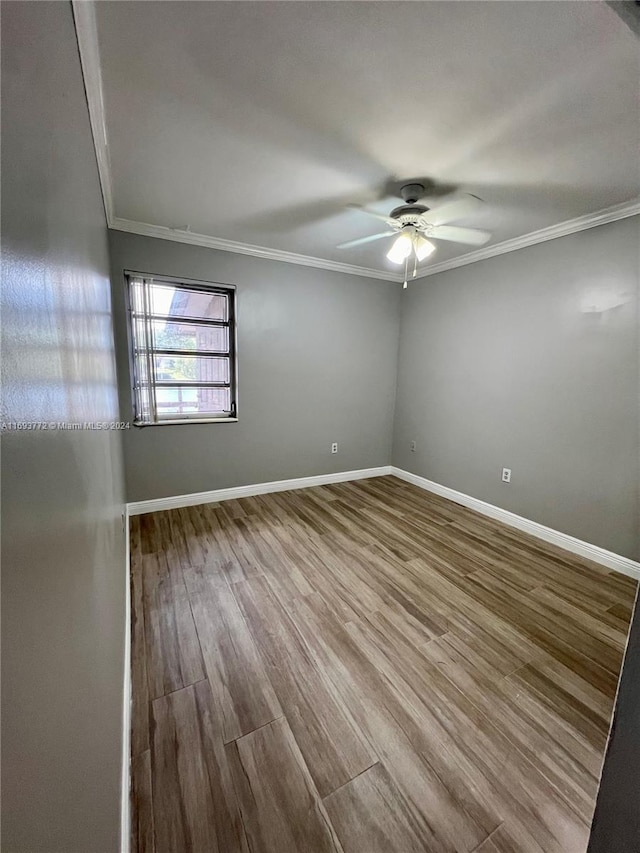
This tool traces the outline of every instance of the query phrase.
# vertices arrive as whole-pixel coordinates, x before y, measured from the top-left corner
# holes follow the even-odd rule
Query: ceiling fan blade
[[[472,195],[468,194],[463,197],[446,203],[424,213],[421,218],[430,225],[439,225],[467,217],[475,213],[481,208],[483,204],[482,200]]]
[[[479,246],[484,244],[492,237],[491,233],[486,231],[456,226],[442,225],[435,226],[428,234],[429,238]]]
[[[396,235],[397,231],[388,231],[342,243],[337,246],[338,249],[343,249],[365,244],[388,236]]]
[[[384,222],[391,227],[398,228],[401,224],[396,220],[395,220],[390,217],[377,213],[366,208],[355,204],[351,204],[347,206],[347,208],[353,210],[360,212]]]

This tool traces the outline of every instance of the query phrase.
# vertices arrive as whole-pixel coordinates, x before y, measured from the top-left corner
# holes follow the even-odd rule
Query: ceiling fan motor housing
[[[405,224],[409,224],[430,209],[426,206],[417,204],[406,204],[398,207],[391,211],[390,216],[391,218],[399,220]]]
[[[425,193],[425,186],[421,183],[409,183],[401,187],[400,192],[400,196],[407,204],[412,205],[416,203]]]

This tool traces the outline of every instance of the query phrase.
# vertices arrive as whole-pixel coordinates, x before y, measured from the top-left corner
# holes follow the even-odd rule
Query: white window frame
[[[221,423],[238,422],[237,389],[238,385],[237,356],[236,289],[233,285],[128,271],[124,272],[126,288],[130,370],[134,416],[134,425],[138,427],[202,423]],[[159,414],[155,400],[156,387],[189,387],[189,383],[179,384],[155,379],[154,358],[154,354],[169,354],[169,350],[154,347],[152,322],[155,318],[215,327],[226,327],[228,331],[228,349],[224,351],[202,350],[175,350],[176,354],[192,356],[217,356],[229,359],[229,382],[210,382],[194,383],[194,387],[222,387],[230,389],[230,411],[209,413],[203,417],[201,413],[190,415],[181,414],[177,416]],[[191,318],[176,314],[153,315],[149,309],[147,284],[166,284],[189,291],[199,290],[224,295],[228,298],[228,317],[225,321],[202,318]],[[144,306],[141,311],[135,310],[132,297],[132,281],[142,282]],[[147,376],[154,377],[148,384],[141,376],[140,359],[146,359]],[[139,340],[137,330],[141,327],[135,320],[142,320],[144,340]],[[147,405],[143,402],[145,395],[149,398]]]

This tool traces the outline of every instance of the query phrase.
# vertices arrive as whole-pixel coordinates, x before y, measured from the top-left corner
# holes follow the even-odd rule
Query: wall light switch
[[[415,452],[417,448],[417,446],[416,441],[411,441],[409,447],[409,448],[411,452]]]
[[[337,454],[338,452],[338,444],[339,443],[335,442],[331,444],[331,453],[333,454]]]
[[[502,482],[506,483],[510,483],[511,481],[511,469],[506,468],[502,468]]]

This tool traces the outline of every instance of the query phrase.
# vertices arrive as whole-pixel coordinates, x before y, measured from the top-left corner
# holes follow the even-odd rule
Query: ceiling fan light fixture
[[[420,235],[417,235],[415,242],[415,253],[418,261],[422,261],[431,255],[435,251],[436,247],[433,243]]]
[[[396,238],[386,256],[391,262],[398,264],[402,264],[410,255],[412,251],[414,239],[413,229],[406,229]]]
[[[435,252],[439,240],[474,246],[484,245],[492,236],[489,231],[449,224],[459,219],[465,219],[476,213],[483,203],[481,199],[468,193],[432,208],[416,203],[424,193],[426,184],[414,181],[401,187],[400,194],[405,204],[393,209],[388,217],[361,206],[350,205],[350,207],[385,223],[389,230],[338,244],[339,249],[359,246],[382,238],[395,237],[385,257],[392,263],[405,268],[405,283],[410,261],[413,268],[413,277],[417,276],[417,266]],[[445,192],[451,192],[452,188],[448,188]]]

